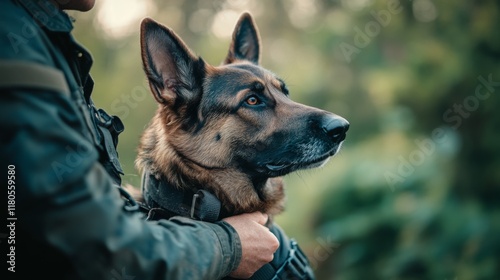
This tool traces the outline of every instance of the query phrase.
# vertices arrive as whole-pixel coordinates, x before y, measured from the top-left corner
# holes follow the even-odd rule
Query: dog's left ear
[[[227,56],[224,61],[224,64],[228,64],[232,63],[237,60],[247,60],[255,64],[259,64],[260,54],[260,38],[258,30],[252,16],[246,12],[241,15],[239,20],[233,32],[232,40]]]
[[[204,63],[202,59],[194,55],[182,40],[170,29],[158,23],[151,19],[147,18],[141,22],[141,51],[144,70],[147,76],[153,95],[157,101],[168,106],[175,104],[182,104],[194,98],[200,89],[203,82],[204,69]]]

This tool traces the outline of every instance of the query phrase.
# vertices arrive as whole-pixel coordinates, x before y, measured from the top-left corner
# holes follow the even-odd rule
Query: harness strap
[[[307,257],[298,245],[298,244],[293,238],[290,242],[290,249],[289,254],[285,262],[277,270],[274,275],[273,280],[298,279],[307,280],[311,280],[315,279],[314,274],[308,262]]]
[[[104,110],[100,109],[95,112],[98,123],[98,127],[104,140],[104,149],[108,156],[109,161],[117,172],[123,175],[124,173],[119,161],[118,156],[116,149],[118,142],[118,136],[124,129],[124,125],[118,117],[108,115]]]
[[[23,61],[0,60],[0,88],[34,88],[55,91],[70,96],[70,91],[63,72],[55,68],[31,62]]]
[[[118,185],[116,185],[117,189],[118,189],[120,194],[124,201],[124,207],[123,205],[124,210],[125,210],[129,212],[135,212],[140,210],[141,205],[133,198],[131,194],[127,192],[124,188]]]
[[[294,239],[289,239],[278,231],[275,224],[270,229],[273,234],[280,240],[280,246],[276,252],[275,252],[273,260],[265,265],[255,272],[249,280],[295,280],[314,280],[315,278],[314,274],[310,266],[306,256],[300,248]]]

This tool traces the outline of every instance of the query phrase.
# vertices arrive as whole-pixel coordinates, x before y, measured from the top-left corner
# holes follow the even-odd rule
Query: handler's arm
[[[2,167],[5,171],[8,165],[15,165],[16,195],[16,269],[19,273],[27,272],[59,279],[218,279],[230,273],[239,265],[241,257],[241,244],[237,232],[227,223],[209,224],[180,218],[156,223],[143,221],[137,215],[124,212],[122,208],[123,203],[105,170],[98,162],[98,154],[93,146],[81,133],[85,124],[78,117],[77,108],[69,98],[59,93],[36,90],[10,90],[0,89],[0,118],[1,122],[0,145]]]

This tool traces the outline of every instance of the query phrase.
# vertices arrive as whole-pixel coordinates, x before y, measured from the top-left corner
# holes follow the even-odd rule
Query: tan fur
[[[197,143],[195,139],[186,139],[187,135],[177,135],[178,129],[175,120],[171,120],[169,115],[160,106],[157,113],[141,138],[136,165],[141,172],[147,169],[158,177],[163,176],[176,186],[183,188],[194,190],[202,186],[216,195],[229,213],[237,214],[241,213],[259,211],[270,214],[279,214],[284,208],[285,196],[283,188],[283,182],[281,178],[272,178],[267,181],[264,190],[265,201],[261,200],[255,191],[253,186],[246,175],[235,169],[223,168],[207,169],[195,163],[183,160],[179,155],[183,145],[191,145],[203,147],[203,143]],[[220,149],[215,152],[223,158],[230,158],[232,150],[226,149]],[[204,149],[196,148],[196,150],[213,154],[213,148],[206,144]],[[184,139],[178,144],[178,138]]]

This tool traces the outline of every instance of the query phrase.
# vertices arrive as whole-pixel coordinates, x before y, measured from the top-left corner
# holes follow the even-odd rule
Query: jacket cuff
[[[210,227],[215,231],[221,245],[220,247],[222,251],[224,276],[226,276],[236,269],[239,265],[242,257],[242,250],[241,241],[238,234],[234,228],[228,223],[224,221],[219,221],[214,225]]]

